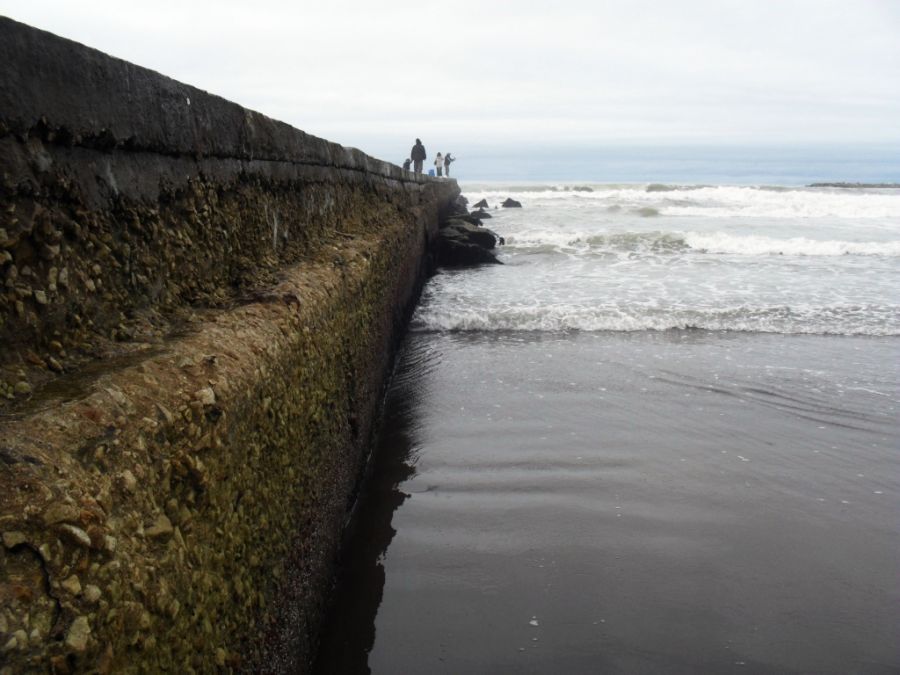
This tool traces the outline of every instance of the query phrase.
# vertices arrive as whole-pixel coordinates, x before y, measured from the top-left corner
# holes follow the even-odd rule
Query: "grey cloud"
[[[232,2],[119,2],[88,0],[79,3],[6,0],[0,6],[6,15],[80,41],[209,90],[319,135],[380,148],[387,137],[399,139],[427,132],[435,138],[485,140],[565,142],[578,137],[599,142],[694,139],[744,141],[761,137],[796,142],[900,141],[900,40],[900,5],[892,0],[787,0],[760,2],[725,0],[549,2],[395,2]]]

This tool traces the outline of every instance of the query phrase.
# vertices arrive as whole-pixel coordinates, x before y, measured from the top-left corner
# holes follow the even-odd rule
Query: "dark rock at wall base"
[[[497,236],[490,230],[459,219],[451,219],[440,229],[440,237],[444,239],[451,239],[462,240],[479,245],[488,249],[493,249],[497,243]]]
[[[438,264],[447,267],[454,267],[481,264],[502,264],[491,251],[476,244],[469,243],[465,241],[452,239],[440,239],[438,247]]]
[[[476,226],[481,226],[481,220],[473,214],[466,213],[452,214],[449,220],[443,222],[438,226],[441,228],[447,227],[452,221],[457,220],[464,221]]]
[[[454,218],[442,224],[439,230],[437,256],[439,265],[451,267],[484,263],[501,264],[492,251],[501,238],[489,229],[481,227],[461,218]]]
[[[488,203],[486,199],[482,199],[477,203],[472,206],[475,208],[490,208]]]
[[[467,200],[461,195],[449,205],[449,213],[455,217],[468,216]]]
[[[487,219],[492,218],[491,214],[483,210],[477,210],[479,211],[474,211],[469,214],[471,216],[478,219]]]
[[[501,205],[502,207],[507,208],[521,208],[522,204],[519,202],[508,197]]]

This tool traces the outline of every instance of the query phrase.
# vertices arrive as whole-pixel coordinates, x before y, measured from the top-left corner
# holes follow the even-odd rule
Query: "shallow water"
[[[900,190],[678,185],[483,185],[465,187],[472,204],[484,197],[493,206],[512,193],[524,208],[494,210],[488,225],[508,239],[499,256],[505,265],[441,272],[427,284],[392,387],[373,481],[362,500],[319,669],[322,673],[867,673],[900,672],[900,421]]]
[[[896,635],[900,620],[900,497],[898,343],[894,338],[771,335],[693,331],[627,333],[415,332],[409,336],[391,392],[375,476],[359,510],[361,518],[349,552],[338,605],[319,664],[320,672],[424,673],[895,672],[900,666]]]

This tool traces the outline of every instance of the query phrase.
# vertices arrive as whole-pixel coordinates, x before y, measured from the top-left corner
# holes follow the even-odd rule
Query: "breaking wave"
[[[900,218],[900,190],[838,190],[822,188],[805,188],[685,185],[654,184],[636,185],[510,185],[506,186],[482,185],[467,194],[475,201],[485,198],[493,206],[498,206],[509,194],[518,193],[526,208],[558,207],[564,205],[574,208],[588,204],[601,204],[607,210],[618,207],[638,215],[658,215],[643,209],[653,209],[661,216],[719,218],[830,218],[871,219]]]
[[[772,255],[815,256],[842,256],[847,255],[900,257],[900,241],[876,242],[860,242],[829,240],[822,241],[799,237],[784,239],[747,235],[733,235],[716,232],[714,233],[686,233],[685,243],[692,249],[712,253],[719,253],[751,256]]]
[[[900,240],[881,242],[863,242],[832,240],[818,240],[801,237],[783,239],[756,235],[738,235],[721,232],[670,232],[662,231],[597,234],[576,234],[555,230],[529,231],[507,237],[507,241],[512,250],[527,253],[576,252],[580,250],[585,253],[610,252],[646,252],[656,254],[671,253],[675,254],[688,253],[723,254],[745,256],[768,256],[775,255],[798,256],[873,256],[900,257]]]
[[[506,237],[507,245],[499,249],[503,266],[439,274],[429,282],[414,323],[419,330],[454,331],[661,331],[692,328],[714,331],[900,336],[900,190],[851,190],[646,184],[638,185],[589,185],[594,191],[575,191],[576,184],[528,186],[522,209],[498,210],[491,227]],[[509,191],[466,194],[470,200],[485,198],[496,206]]]
[[[654,253],[677,252],[684,252],[690,248],[683,235],[677,233],[657,232],[625,232],[627,233],[603,234],[590,236],[583,239],[576,239],[571,242],[572,246],[586,245],[592,248],[627,252],[640,251],[646,251]]]
[[[642,207],[634,211],[639,215],[643,217],[650,217],[659,216],[660,212],[657,208],[651,207]]]
[[[545,183],[523,184],[510,184],[489,183],[485,184],[465,184],[466,195],[477,193],[492,193],[496,194],[507,193],[538,193],[545,192],[558,193],[577,192],[590,193],[598,190],[619,189],[632,189],[636,186],[629,184],[607,184],[563,183],[555,184]]]
[[[720,309],[692,309],[650,310],[639,307],[626,308],[611,306],[594,307],[561,305],[454,308],[429,303],[419,308],[414,317],[411,329],[421,331],[514,331],[563,332],[568,331],[607,332],[660,331],[686,329],[766,333],[900,336],[900,306],[855,306],[795,307],[782,306],[762,307],[743,306]]]
[[[703,188],[711,187],[713,186],[699,185],[673,185],[667,184],[653,183],[646,186],[645,191],[650,193],[655,192],[669,192],[691,190],[695,190]]]

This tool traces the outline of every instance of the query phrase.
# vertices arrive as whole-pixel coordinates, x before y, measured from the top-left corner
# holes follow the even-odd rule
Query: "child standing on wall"
[[[444,160],[442,155],[439,151],[435,158],[434,163],[436,170],[436,175],[441,178],[444,164]]]

